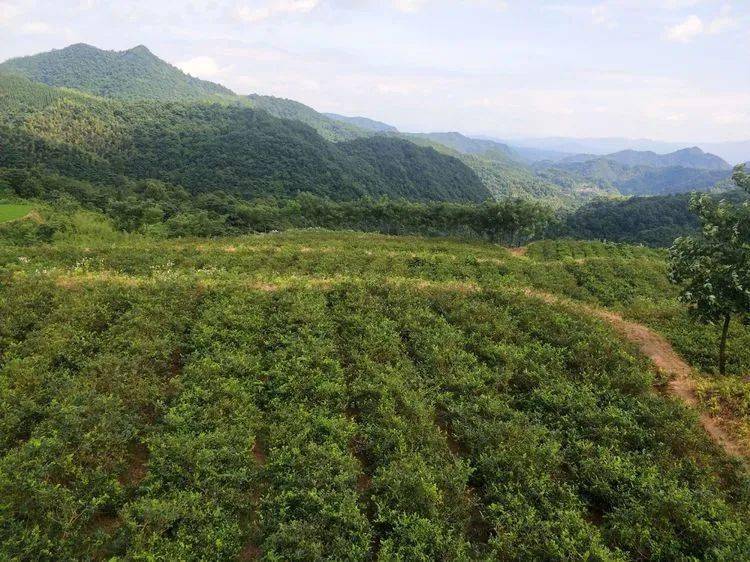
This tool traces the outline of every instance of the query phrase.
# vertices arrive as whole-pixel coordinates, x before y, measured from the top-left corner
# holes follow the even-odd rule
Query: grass
[[[19,219],[27,215],[33,208],[32,206],[20,204],[0,204],[0,223]]]
[[[601,305],[689,331],[663,277],[663,257],[634,250],[614,255],[576,245],[574,258],[517,256],[490,244],[320,231],[298,231],[236,238],[159,241],[140,236],[64,238],[54,243],[21,247],[0,244],[0,556],[4,558],[307,559],[600,559],[747,559],[750,552],[750,481],[744,468],[711,443],[688,408],[651,390],[657,379],[649,366],[604,323],[570,309],[523,296],[524,285]]]

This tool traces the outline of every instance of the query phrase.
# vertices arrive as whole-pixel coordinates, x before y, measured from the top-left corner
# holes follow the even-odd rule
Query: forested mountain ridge
[[[103,97],[133,101],[140,100],[183,101],[207,101],[253,107],[264,110],[276,117],[299,120],[311,126],[328,140],[349,140],[369,134],[365,130],[333,120],[303,104],[287,99],[258,95],[240,96],[220,84],[192,77],[174,66],[157,57],[142,45],[123,51],[108,51],[84,44],[75,44],[65,48],[30,56],[11,59],[0,64],[0,74],[15,74],[50,86],[71,88]]]
[[[223,97],[236,95],[230,90],[218,84],[193,77],[160,59],[142,45],[123,51],[107,51],[82,43],[60,49],[25,57],[11,59],[0,64],[0,73],[10,73],[24,76],[33,81],[52,86],[72,88],[100,96],[129,100],[149,99],[158,100],[192,100]]]
[[[11,168],[41,166],[64,175],[92,181],[114,181],[117,176],[158,179],[186,187],[191,193],[221,190],[248,198],[267,195],[292,196],[304,191],[341,200],[366,196],[387,196],[421,200],[482,201],[491,197],[475,173],[453,157],[414,144],[406,151],[400,138],[359,139],[354,145],[326,141],[310,127],[298,121],[277,118],[264,111],[241,106],[194,102],[126,101],[100,98],[32,83],[16,76],[0,76],[0,98],[6,101],[0,114],[0,136],[4,149],[0,155],[0,166]]]
[[[427,139],[442,144],[457,151],[462,153],[476,155],[491,159],[495,159],[505,161],[512,160],[519,161],[517,155],[506,145],[495,141],[472,138],[457,132],[434,132],[430,133],[408,133],[408,138]]]
[[[299,102],[290,99],[254,94],[243,97],[252,107],[266,111],[274,116],[285,119],[290,119],[302,122],[312,127],[324,138],[331,141],[346,141],[369,136],[373,133],[353,123],[343,122],[329,117]]]
[[[348,116],[332,113],[324,113],[325,116],[334,120],[350,124],[365,130],[380,133],[386,132],[397,133],[398,129],[394,126],[365,117],[353,116]]]

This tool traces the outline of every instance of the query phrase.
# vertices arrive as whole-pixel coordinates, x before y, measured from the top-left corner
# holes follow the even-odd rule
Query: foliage
[[[743,321],[747,320],[750,312],[750,203],[735,205],[725,200],[718,202],[707,196],[696,196],[691,200],[691,208],[698,215],[701,226],[701,236],[678,238],[670,251],[670,280],[681,287],[681,298],[691,305],[691,310],[700,321],[708,323],[724,322],[720,347],[720,374],[725,375],[725,355],[727,332],[732,318],[736,316]],[[737,185],[750,192],[750,182],[743,166],[739,166],[734,175]]]
[[[292,198],[264,198],[247,201],[219,192],[191,195],[181,188],[155,180],[135,181],[120,180],[116,185],[99,185],[33,170],[0,169],[0,180],[14,196],[42,199],[58,208],[77,207],[105,213],[119,230],[166,236],[209,236],[310,227],[372,231],[394,234],[416,234],[481,238],[515,244],[527,240],[540,233],[553,216],[547,207],[526,201],[506,200],[480,204],[437,202],[420,203],[403,200],[363,198],[339,202],[305,193]]]
[[[390,125],[364,117],[353,117],[330,113],[324,113],[325,116],[333,120],[353,125],[361,129],[375,133],[398,132],[396,128]]]
[[[588,239],[639,244],[655,247],[670,247],[676,238],[696,233],[699,229],[699,220],[690,209],[690,195],[681,194],[667,196],[635,197],[624,199],[597,199],[572,211],[562,214],[560,221],[551,225],[545,236],[552,238],[567,237],[579,239]],[[721,195],[711,195],[716,200],[723,198],[736,203],[748,199],[742,191],[734,190]]]
[[[15,58],[0,64],[0,73],[21,76],[50,86],[70,88],[99,96],[132,101],[141,100],[182,101],[209,101],[261,109],[277,117],[301,121],[312,127],[323,137],[331,141],[348,140],[368,135],[367,131],[352,124],[344,124],[321,114],[311,108],[292,100],[259,95],[239,96],[224,86],[190,76],[152,54],[147,48],[141,45],[122,52],[101,50],[89,45],[75,44],[62,49],[26,57]]]

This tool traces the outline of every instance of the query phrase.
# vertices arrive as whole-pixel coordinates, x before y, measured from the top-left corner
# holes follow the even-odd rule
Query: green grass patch
[[[21,204],[0,204],[0,223],[19,219],[27,215],[33,208],[33,206]]]

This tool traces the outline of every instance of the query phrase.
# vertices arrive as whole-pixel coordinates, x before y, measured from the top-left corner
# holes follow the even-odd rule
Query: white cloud
[[[738,22],[736,18],[732,17],[731,12],[731,7],[728,5],[724,5],[719,14],[715,19],[711,21],[708,27],[708,32],[711,34],[720,34],[738,27]]]
[[[393,5],[396,10],[406,13],[415,13],[420,10],[427,4],[428,0],[392,0]]]
[[[44,22],[38,21],[34,21],[22,25],[20,29],[21,33],[29,35],[38,35],[50,33],[52,32],[52,27],[48,24]]]
[[[235,11],[236,18],[242,21],[252,23],[256,23],[272,17],[283,15],[302,14],[310,12],[320,4],[320,0],[274,0],[260,7],[251,7],[243,4],[237,7]]]
[[[691,15],[682,22],[666,29],[666,38],[671,41],[682,42],[689,42],[704,32],[705,28],[703,21],[697,15]]]
[[[17,16],[19,15],[20,9],[16,6],[8,2],[0,2],[0,25],[6,25]]]
[[[608,27],[615,27],[616,24],[609,8],[606,4],[599,4],[591,8],[591,15],[593,22],[597,25],[602,25]]]
[[[219,67],[219,66],[214,59],[208,56],[199,56],[188,60],[176,63],[176,66],[185,72],[193,76],[208,78],[221,74],[226,69]]]
[[[665,35],[668,40],[680,42],[688,42],[703,34],[717,35],[738,27],[738,21],[731,14],[731,9],[729,5],[725,5],[714,19],[706,23],[699,17],[695,15],[689,16],[682,22],[671,27],[667,28]]]

